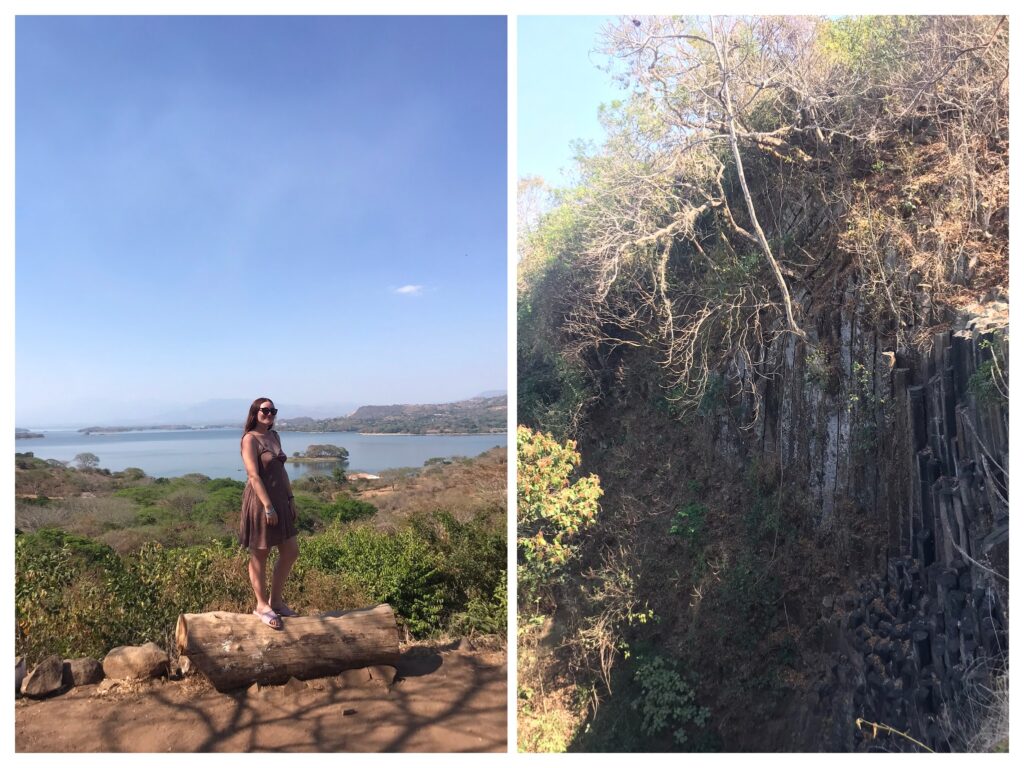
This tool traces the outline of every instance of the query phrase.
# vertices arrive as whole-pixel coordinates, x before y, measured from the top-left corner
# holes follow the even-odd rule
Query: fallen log
[[[337,675],[344,670],[377,665],[396,666],[399,658],[397,623],[390,605],[382,604],[371,608],[305,617],[283,618],[283,629],[274,630],[254,615],[218,612],[179,615],[175,633],[176,643],[180,655],[187,658],[187,664],[203,673],[219,692],[257,684],[285,683],[290,677],[305,679]]]

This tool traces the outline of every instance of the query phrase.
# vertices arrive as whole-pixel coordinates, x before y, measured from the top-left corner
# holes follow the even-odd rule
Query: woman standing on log
[[[282,629],[282,618],[298,615],[283,602],[282,593],[285,581],[298,555],[295,505],[289,479],[284,465],[287,457],[281,448],[280,437],[272,428],[278,411],[269,398],[257,398],[250,407],[241,443],[241,453],[248,477],[243,496],[239,530],[240,544],[250,549],[249,576],[258,603],[254,614],[273,629]],[[270,595],[266,594],[266,564],[271,546],[278,546],[279,557],[273,573]]]

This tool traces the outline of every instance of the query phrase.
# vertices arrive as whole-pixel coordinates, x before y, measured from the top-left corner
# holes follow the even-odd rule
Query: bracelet
[[[277,513],[275,509],[272,504],[271,506],[265,508],[265,514],[267,518],[268,518]]]

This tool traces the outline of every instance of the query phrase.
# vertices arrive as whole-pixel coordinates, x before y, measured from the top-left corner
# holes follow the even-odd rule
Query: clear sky
[[[70,421],[92,423],[174,404],[262,396],[303,404],[444,402],[506,387],[506,23],[504,17],[19,17],[16,21],[16,329],[16,424],[22,428]]]
[[[564,186],[571,178],[565,171],[572,169],[572,143],[577,140],[590,141],[599,146],[605,137],[597,117],[600,104],[623,98],[626,93],[606,71],[609,57],[596,51],[600,44],[598,37],[601,27],[616,18],[607,16],[519,16],[518,21],[518,85],[517,102],[518,142],[518,176],[540,175],[550,186]]]

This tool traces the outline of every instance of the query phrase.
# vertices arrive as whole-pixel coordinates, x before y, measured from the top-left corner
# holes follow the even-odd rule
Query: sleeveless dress
[[[277,513],[278,521],[276,527],[267,524],[263,505],[250,483],[246,484],[243,495],[239,527],[239,540],[242,547],[263,549],[279,545],[284,541],[297,535],[297,530],[291,516],[288,480],[285,467],[287,457],[284,452],[277,453],[256,433],[252,433],[257,442],[259,475]]]

